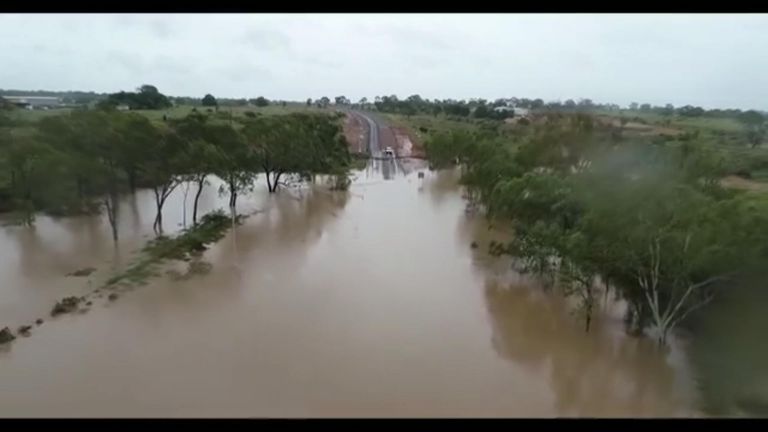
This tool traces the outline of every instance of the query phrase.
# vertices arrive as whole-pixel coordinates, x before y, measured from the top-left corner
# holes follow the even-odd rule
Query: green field
[[[218,112],[222,118],[231,113],[232,117],[244,117],[246,112],[251,112],[262,115],[277,115],[298,112],[329,112],[329,109],[318,108],[314,106],[309,107],[304,104],[289,104],[285,106],[277,105],[271,105],[264,107],[245,106],[231,107],[219,107]],[[182,118],[190,114],[194,108],[199,112],[205,113],[209,109],[213,112],[217,112],[214,108],[186,105],[181,105],[162,110],[143,110],[127,111],[138,113],[143,115],[155,122],[161,122],[164,115],[172,119]],[[11,119],[27,123],[34,123],[46,117],[65,114],[71,111],[70,107],[61,109],[43,110],[26,110],[18,109],[10,112]]]

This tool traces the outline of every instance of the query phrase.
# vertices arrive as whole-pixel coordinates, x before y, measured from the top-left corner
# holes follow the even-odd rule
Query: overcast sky
[[[0,89],[93,90],[101,93],[133,89],[144,83],[152,84],[165,94],[177,96],[264,97],[272,99],[301,100],[342,94],[355,101],[364,96],[395,94],[402,98],[415,93],[427,98],[524,97],[558,100],[585,98],[624,105],[634,101],[642,103],[768,109],[768,15],[751,15],[467,14],[75,14],[0,14]]]

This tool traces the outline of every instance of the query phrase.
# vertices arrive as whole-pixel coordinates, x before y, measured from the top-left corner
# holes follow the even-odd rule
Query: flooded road
[[[585,334],[563,299],[532,286],[509,269],[509,262],[486,255],[488,243],[505,235],[489,228],[482,218],[466,214],[454,172],[428,173],[418,180],[411,161],[406,169],[370,169],[359,172],[349,192],[331,192],[320,186],[268,195],[263,184],[237,202],[241,213],[259,210],[203,255],[214,266],[210,273],[179,282],[163,276],[107,305],[98,305],[86,314],[49,318],[47,313],[55,300],[87,288],[88,279],[63,276],[78,267],[97,266],[91,284],[107,277],[150,237],[154,210],[148,190],[121,206],[120,245],[113,247],[106,220],[91,218],[56,220],[40,217],[34,230],[18,227],[0,229],[0,260],[5,277],[0,297],[1,325],[18,325],[43,315],[45,324],[0,350],[0,416],[269,416],[273,417],[334,416],[364,417],[411,416],[657,416],[696,415],[683,356],[663,356],[650,340],[627,338],[615,313],[598,319],[593,332]],[[171,196],[164,218],[166,231],[176,230],[181,220],[181,190]],[[211,185],[200,200],[202,211],[227,205]]]

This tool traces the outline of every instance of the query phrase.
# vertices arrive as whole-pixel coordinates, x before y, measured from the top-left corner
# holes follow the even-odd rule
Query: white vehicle
[[[386,147],[386,148],[384,151],[385,156],[393,157],[396,155],[391,147]]]

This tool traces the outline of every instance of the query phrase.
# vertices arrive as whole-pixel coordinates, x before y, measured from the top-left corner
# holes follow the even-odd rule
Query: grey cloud
[[[457,42],[461,40],[461,35],[458,31],[454,39],[450,41],[436,34],[420,29],[403,26],[397,26],[387,31],[387,35],[397,44],[400,44],[406,47],[415,47],[424,48],[429,50],[450,51],[455,50]]]
[[[115,91],[150,81],[170,95],[197,95],[210,91],[221,97],[246,97],[255,89],[275,98],[301,100],[324,93],[343,94],[354,100],[386,93],[418,93],[427,98],[448,98],[520,96],[546,99],[589,97],[596,101],[626,104],[632,101],[694,105],[768,109],[768,75],[762,73],[768,66],[768,60],[759,54],[768,48],[768,15],[577,15],[537,14],[515,15],[354,14],[278,15],[212,14],[94,15],[90,14],[0,14],[0,37],[5,42],[0,53],[0,65],[14,65],[3,70],[3,87]]]
[[[161,54],[155,57],[153,64],[153,67],[163,71],[171,73],[175,75],[188,75],[194,73],[196,68],[189,66],[189,62],[166,55]]]
[[[274,30],[248,29],[239,40],[244,44],[253,48],[267,50],[285,51],[291,49],[291,40],[287,35],[279,31]]]
[[[269,70],[254,65],[246,64],[240,64],[233,67],[222,70],[222,74],[227,78],[236,82],[247,82],[252,80],[256,81],[269,80],[272,75]]]
[[[143,73],[145,70],[145,62],[140,54],[118,51],[109,51],[105,57],[106,63],[104,66],[104,70],[108,70],[112,67],[118,66],[114,69],[123,69],[129,72],[137,74]]]
[[[153,34],[159,38],[163,39],[168,38],[172,34],[172,30],[170,24],[161,20],[157,19],[152,21],[149,25],[152,30]]]

